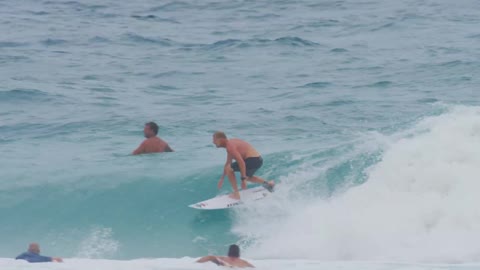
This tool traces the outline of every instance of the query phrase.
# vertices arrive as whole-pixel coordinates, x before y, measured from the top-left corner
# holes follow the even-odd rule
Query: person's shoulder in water
[[[31,263],[48,262],[63,262],[62,258],[44,256],[40,255],[40,246],[36,243],[31,243],[29,246],[28,251],[23,253],[19,255],[14,259],[19,260],[23,260],[27,261]]]
[[[147,122],[144,127],[144,135],[146,139],[134,150],[132,154],[134,155],[152,153],[173,152],[174,150],[163,140],[157,136],[159,128],[157,124],[153,122]]]

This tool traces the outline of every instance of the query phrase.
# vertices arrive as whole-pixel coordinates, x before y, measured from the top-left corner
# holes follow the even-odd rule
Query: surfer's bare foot
[[[271,192],[273,192],[274,186],[275,186],[275,182],[272,180],[268,181],[265,181],[262,185],[264,188]]]
[[[229,197],[236,200],[240,200],[240,196],[239,192],[234,192],[230,194]]]

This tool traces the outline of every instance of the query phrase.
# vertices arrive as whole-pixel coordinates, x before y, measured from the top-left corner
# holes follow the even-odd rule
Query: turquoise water
[[[222,253],[231,242],[240,243],[247,256],[258,259],[367,260],[429,262],[479,262],[480,213],[470,206],[479,202],[476,196],[480,141],[480,46],[480,2],[476,1],[231,1],[225,2],[203,1],[101,1],[0,1],[0,150],[0,257],[14,257],[31,241],[41,242],[44,252],[64,257],[114,259],[195,257],[209,253]],[[226,211],[201,212],[185,206],[218,194],[216,183],[222,172],[225,153],[211,144],[211,133],[217,129],[250,142],[264,155],[265,163],[258,175],[281,183],[274,196],[263,203]],[[160,135],[177,151],[173,154],[129,156],[142,140],[143,123],[155,120],[160,126]],[[227,184],[220,193],[229,192]]]

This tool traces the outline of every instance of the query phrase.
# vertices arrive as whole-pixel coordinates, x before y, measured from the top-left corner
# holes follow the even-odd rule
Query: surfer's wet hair
[[[213,136],[215,137],[213,138],[220,139],[227,139],[227,137],[225,133],[221,131],[216,131]]]
[[[155,134],[156,136],[158,133],[159,128],[158,125],[154,122],[149,122],[144,125],[148,126],[149,126],[149,127]]]
[[[238,246],[234,244],[230,245],[228,253],[228,257],[232,257],[239,258],[240,256],[240,251]]]

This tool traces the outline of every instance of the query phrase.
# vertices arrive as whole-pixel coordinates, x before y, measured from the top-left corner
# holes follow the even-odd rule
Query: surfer
[[[31,263],[46,262],[63,262],[62,258],[54,257],[41,256],[40,253],[40,249],[39,244],[35,243],[31,243],[29,246],[28,251],[21,254],[14,259],[18,260],[21,259],[27,261]]]
[[[247,142],[239,139],[227,139],[226,133],[218,131],[213,134],[213,142],[217,148],[226,148],[227,156],[223,174],[218,183],[218,188],[221,188],[223,184],[225,175],[228,177],[234,191],[231,197],[238,200],[240,196],[234,171],[241,173],[241,185],[242,189],[247,189],[246,181],[262,184],[267,190],[272,191],[275,183],[271,181],[268,182],[261,178],[253,175],[263,164],[263,160],[259,152]],[[232,163],[233,158],[236,162]]]
[[[242,259],[240,259],[240,251],[238,246],[234,244],[229,246],[228,256],[206,256],[201,258],[197,260],[198,263],[211,262],[215,263],[219,266],[236,267],[242,268],[249,267],[254,267],[253,265],[246,261]]]
[[[173,152],[173,149],[164,141],[157,136],[159,127],[156,123],[152,122],[147,122],[144,127],[144,135],[146,138],[140,145],[136,150],[134,150],[132,154],[134,155],[150,153]]]

